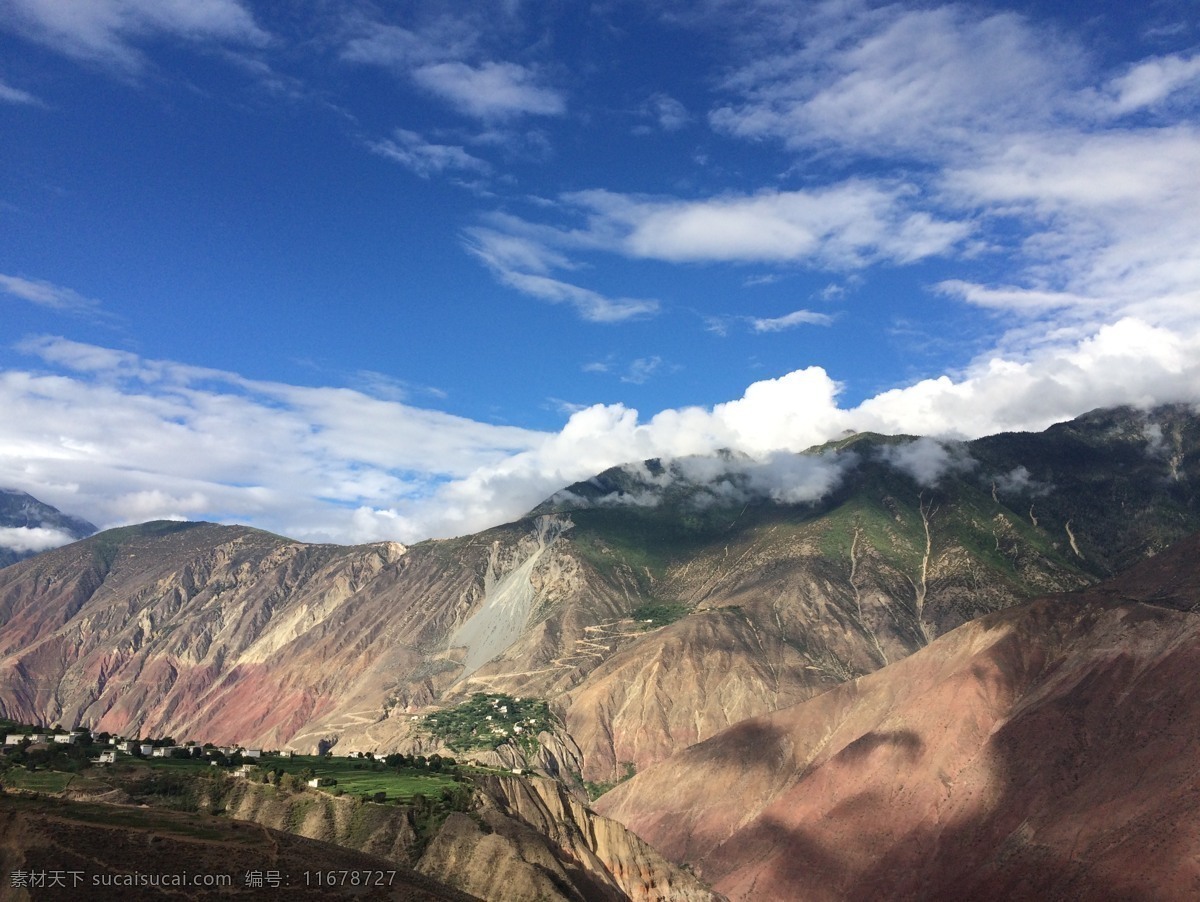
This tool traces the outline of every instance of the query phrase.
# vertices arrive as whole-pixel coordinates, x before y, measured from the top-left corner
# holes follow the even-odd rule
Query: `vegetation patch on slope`
[[[547,702],[543,699],[514,697],[504,694],[475,693],[471,699],[459,705],[426,715],[422,722],[423,728],[455,751],[493,750],[508,742],[514,742],[528,751],[536,744],[538,733],[551,728],[551,718]]]

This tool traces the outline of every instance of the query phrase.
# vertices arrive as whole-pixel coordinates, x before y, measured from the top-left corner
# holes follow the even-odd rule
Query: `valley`
[[[1187,407],[1099,410],[1040,433],[998,435],[965,443],[859,433],[803,453],[758,460],[732,455],[630,463],[563,489],[518,521],[474,535],[414,544],[310,545],[239,526],[161,521],[111,530],[0,569],[0,716],[27,723],[84,724],[95,732],[178,737],[346,760],[359,753],[449,758],[481,768],[466,810],[447,811],[417,854],[398,826],[357,850],[392,855],[438,880],[464,868],[481,880],[458,887],[482,898],[506,898],[487,879],[498,846],[535,898],[716,898],[686,868],[727,898],[950,898],[968,888],[972,898],[1094,897],[1101,888],[1168,898],[1200,890],[1189,859],[1200,715],[1184,692],[1200,599],[1200,418]],[[269,787],[212,803],[231,816],[344,844],[338,811],[353,800],[328,800],[320,818],[270,796]],[[1144,775],[1126,787],[1120,773]]]

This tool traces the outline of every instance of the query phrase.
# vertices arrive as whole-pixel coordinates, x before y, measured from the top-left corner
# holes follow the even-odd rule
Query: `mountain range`
[[[751,459],[732,454],[630,463],[561,490],[520,520],[474,535],[415,544],[309,545],[237,525],[157,522],[111,530],[0,569],[0,716],[27,722],[77,724],[123,734],[162,735],[308,751],[450,751],[488,763],[536,769],[578,794],[601,794],[599,808],[732,898],[963,897],[1001,886],[1012,897],[1094,896],[1100,886],[1134,899],[1199,889],[1190,857],[1156,869],[1148,863],[1195,840],[1188,818],[1200,714],[1186,697],[1198,593],[1200,416],[1185,406],[1099,410],[1039,433],[1002,434],[968,442],[857,433],[802,453]],[[481,698],[495,704],[544,703],[546,718],[517,729],[479,720],[452,736],[446,725]],[[1118,792],[1123,771],[1141,776]]]

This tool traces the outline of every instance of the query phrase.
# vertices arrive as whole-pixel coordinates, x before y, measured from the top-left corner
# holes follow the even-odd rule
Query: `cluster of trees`
[[[423,727],[453,750],[463,752],[473,749],[495,749],[508,742],[515,741],[522,745],[535,742],[538,733],[550,727],[550,714],[548,705],[544,700],[535,698],[517,698],[504,694],[475,693],[470,700],[459,705],[423,716]]]

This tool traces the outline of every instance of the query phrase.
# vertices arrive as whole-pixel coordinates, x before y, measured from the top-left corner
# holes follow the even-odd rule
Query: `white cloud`
[[[1053,486],[1036,480],[1025,466],[1019,465],[1012,470],[995,478],[992,483],[996,491],[1005,495],[1024,495],[1036,497],[1047,494],[1053,490]]]
[[[466,247],[509,285],[544,300],[572,302],[588,320],[605,321],[648,315],[659,309],[656,301],[641,299],[606,300],[593,291],[549,277],[551,270],[580,268],[568,254],[599,251],[671,263],[714,262],[792,264],[855,270],[880,261],[905,264],[948,252],[968,238],[974,227],[970,222],[945,220],[917,208],[921,200],[912,186],[852,181],[814,191],[763,191],[753,195],[730,195],[696,201],[642,197],[599,190],[570,193],[551,209],[554,213],[585,216],[583,228],[563,228],[497,213],[487,217],[488,225],[465,230]],[[774,328],[765,319],[762,331]],[[774,329],[795,324],[780,322]]]
[[[661,357],[657,356],[642,358],[637,358],[630,363],[625,374],[621,376],[621,381],[627,383],[641,385],[650,379],[660,368],[663,362]]]
[[[0,374],[0,409],[6,410],[6,428],[0,438],[0,481],[104,526],[159,517],[197,517],[244,522],[299,538],[359,541],[388,538],[406,541],[471,532],[517,517],[560,489],[618,464],[655,457],[679,458],[730,449],[764,461],[830,440],[849,430],[967,438],[1003,431],[1040,429],[1098,406],[1200,401],[1200,330],[1169,330],[1129,318],[1105,327],[1068,347],[1047,348],[1019,357],[984,357],[957,378],[945,376],[886,391],[849,409],[838,405],[839,385],[820,367],[812,367],[754,383],[739,398],[713,406],[662,410],[645,421],[624,405],[597,405],[573,412],[560,432],[546,433],[480,423],[339,388],[307,388],[246,380],[241,377],[53,338],[25,343],[24,349],[61,372],[6,371]],[[800,474],[763,484],[785,493],[789,484],[804,485],[803,496],[823,485]]]
[[[848,472],[856,466],[859,458],[854,452],[802,454],[781,451],[754,458],[743,455],[725,453],[700,457],[659,458],[657,471],[652,473],[642,460],[622,465],[621,469],[638,483],[632,490],[622,490],[587,499],[566,489],[554,494],[553,500],[560,504],[579,506],[618,506],[655,507],[663,502],[669,490],[686,490],[686,504],[696,508],[708,508],[715,504],[743,504],[752,500],[767,499],[786,504],[798,504],[819,500],[834,490]]]
[[[994,154],[986,154],[970,166],[949,168],[943,176],[944,191],[962,205],[985,210],[1002,221],[1022,220],[1025,230],[1017,261],[1022,267],[1026,285],[972,286],[964,282],[942,284],[973,302],[1024,314],[1059,307],[1085,317],[1093,324],[1129,315],[1160,323],[1192,321],[1200,310],[1200,131],[1190,124],[1165,127],[1100,133],[1060,132],[1026,136]]]
[[[731,98],[710,116],[715,126],[739,138],[776,140],[807,161],[822,153],[902,174],[911,196],[892,197],[884,215],[865,210],[846,220],[866,229],[867,238],[850,246],[866,263],[905,259],[871,243],[872,223],[889,223],[888,232],[906,216],[924,215],[946,227],[969,219],[971,242],[935,229],[913,245],[909,259],[965,255],[1008,262],[998,285],[953,278],[940,283],[941,292],[1013,317],[1015,333],[1050,314],[1066,319],[1074,339],[1127,315],[1160,325],[1191,320],[1200,300],[1200,140],[1191,106],[1200,88],[1200,58],[1193,53],[1156,56],[1126,66],[1120,71],[1105,70],[1082,43],[1017,13],[988,14],[965,3],[923,7],[838,0],[803,7],[760,4],[753,28],[721,18],[723,27],[736,30],[744,60],[722,86]],[[831,266],[837,254],[822,254],[816,264]],[[790,234],[766,227],[765,237]]]
[[[1162,104],[1173,94],[1189,87],[1194,88],[1200,84],[1200,54],[1188,58],[1172,55],[1143,61],[1133,66],[1125,73],[1111,81],[1107,87],[1109,112],[1114,115],[1122,115]]]
[[[753,331],[761,333],[783,331],[803,325],[818,325],[827,326],[832,323],[832,316],[802,309],[794,311],[781,317],[771,318],[750,318],[750,323]]]
[[[447,15],[425,22],[416,30],[380,22],[352,22],[353,37],[346,39],[340,56],[346,61],[380,66],[401,73],[406,73],[416,66],[438,62],[463,56],[474,51],[478,40],[477,30],[466,22],[456,17]]]
[[[589,212],[588,237],[596,244],[630,256],[673,262],[794,262],[838,268],[856,268],[881,259],[904,264],[947,251],[966,238],[972,229],[969,223],[944,221],[914,207],[917,190],[911,185],[892,186],[861,181],[848,181],[831,187],[807,191],[765,190],[753,195],[732,195],[695,201],[643,198],[598,190],[569,194],[564,200]]]
[[[402,129],[395,129],[392,138],[369,143],[369,147],[373,152],[402,165],[424,178],[447,171],[464,171],[486,174],[490,173],[492,167],[487,162],[468,153],[462,146],[438,144],[428,142],[415,132]]]
[[[962,446],[923,436],[912,441],[881,447],[880,453],[883,460],[893,467],[909,475],[921,486],[928,488],[936,487],[943,477],[952,472],[961,472],[972,469],[977,464]]]
[[[670,132],[677,131],[687,125],[691,118],[685,106],[678,100],[664,93],[655,93],[649,97],[642,107],[641,114],[645,117],[653,120],[659,129]],[[647,131],[651,130],[642,126],[640,130]]]
[[[519,115],[561,115],[566,109],[565,99],[560,92],[540,84],[535,72],[518,64],[503,62],[487,62],[475,67],[459,60],[431,64],[419,67],[412,72],[413,79],[425,89],[445,100],[464,114],[484,120],[508,118]]]
[[[517,234],[507,234],[496,229],[479,227],[466,230],[464,237],[467,250],[483,262],[500,281],[525,294],[550,303],[570,305],[586,321],[600,323],[614,323],[654,316],[659,310],[659,303],[654,299],[610,298],[597,292],[555,278],[548,274],[554,269],[575,267],[568,258],[535,238]]]
[[[773,137],[796,149],[834,145],[877,157],[897,153],[925,158],[986,143],[992,136],[1050,118],[1056,111],[1057,94],[1075,82],[1083,53],[1012,13],[981,16],[972,8],[953,4],[916,10],[897,4],[873,8],[864,3],[818,3],[799,33],[784,34],[774,53],[758,54],[727,81],[726,88],[741,99],[715,110],[710,119],[717,128],[747,138]]]
[[[364,538],[353,533],[353,510],[358,506],[381,507],[418,499],[446,480],[466,477],[480,465],[535,446],[545,439],[539,433],[475,422],[338,388],[307,388],[246,380],[233,374],[159,361],[57,339],[43,339],[22,345],[62,374],[10,370],[0,375],[0,406],[13,426],[0,437],[0,483],[28,486],[34,496],[105,525],[155,517],[212,517],[242,520],[300,537]]]
[[[22,89],[13,87],[0,80],[0,102],[22,105],[44,106],[43,102],[31,93]]]
[[[598,323],[615,323],[655,315],[659,309],[659,303],[653,299],[608,298],[594,291],[546,276],[509,270],[496,272],[500,279],[521,292],[551,303],[564,303],[574,308],[583,320]]]
[[[75,537],[64,531],[45,527],[0,527],[0,547],[20,553],[29,552],[39,552],[65,545],[75,541]]]
[[[255,22],[251,13],[237,0],[84,0],[80,2],[63,2],[59,0],[3,0],[0,4],[0,18],[7,21],[8,28],[59,53],[132,73],[142,68],[146,60],[136,44],[164,36],[194,41],[214,41],[256,46],[264,45],[270,38]]]
[[[95,312],[100,306],[98,301],[83,296],[72,289],[56,285],[47,281],[0,274],[0,291],[10,295],[38,305],[58,310],[78,312]]]

